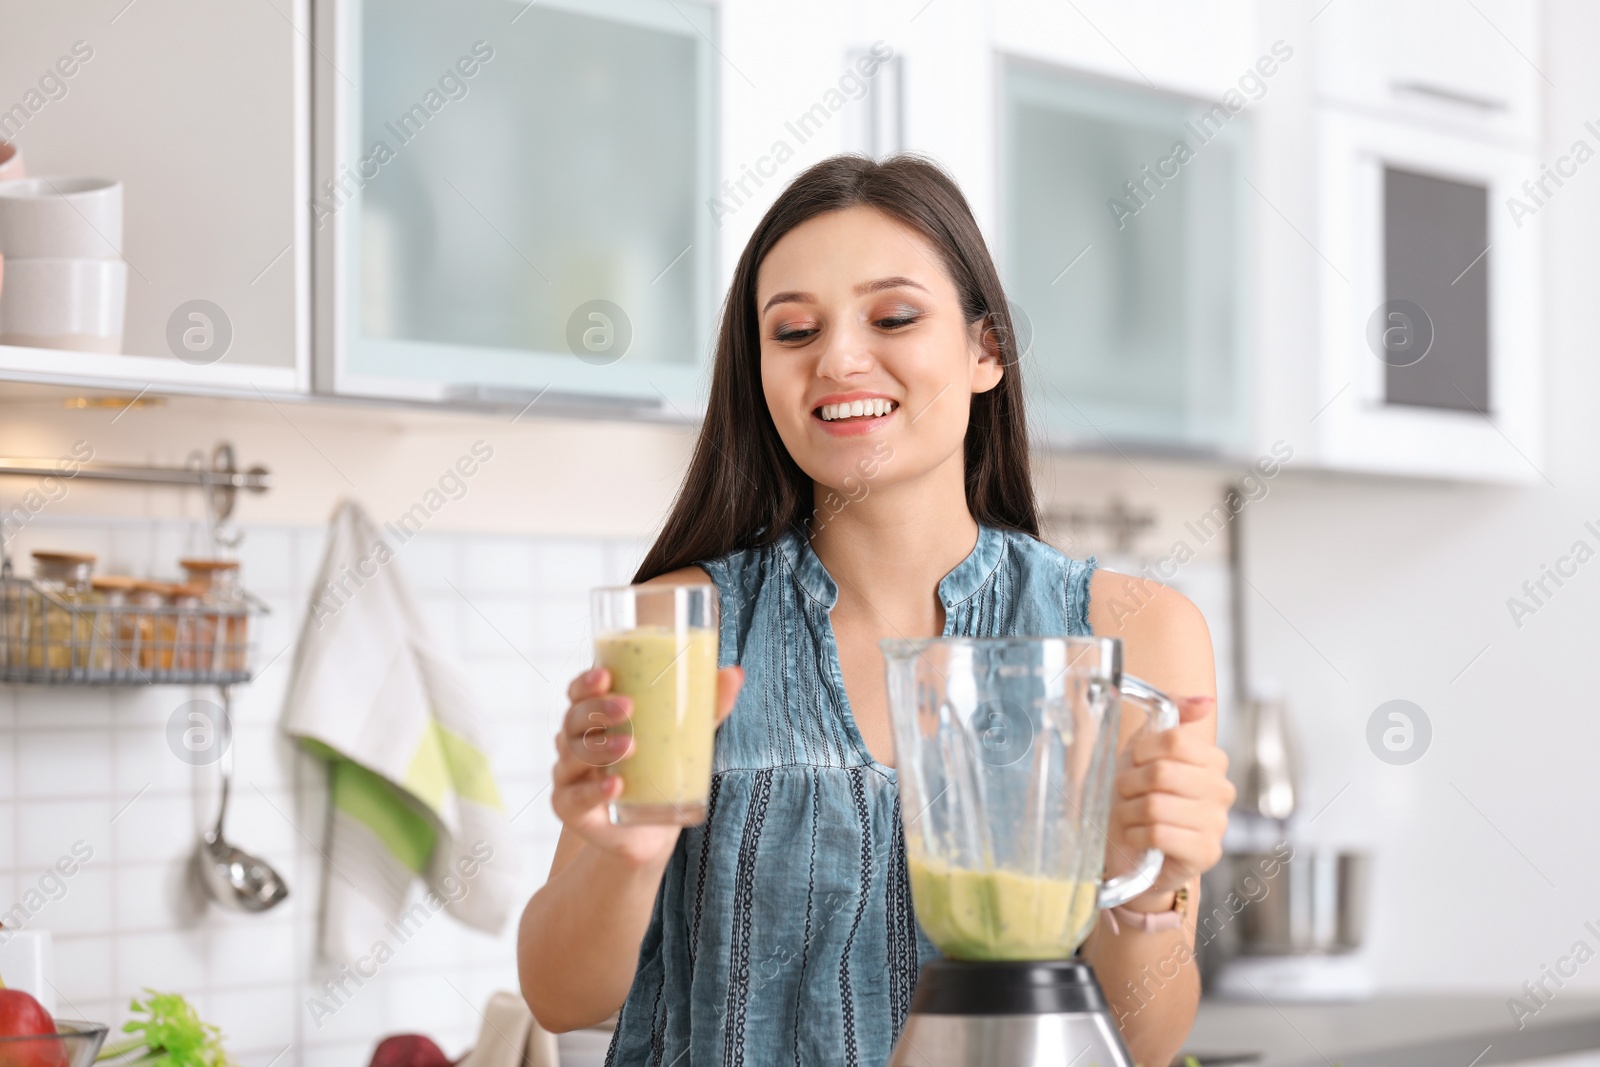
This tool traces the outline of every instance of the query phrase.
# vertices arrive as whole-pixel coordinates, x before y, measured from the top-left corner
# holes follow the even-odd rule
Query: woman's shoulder
[[[1097,569],[1090,581],[1090,619],[1097,635],[1112,636],[1150,635],[1165,630],[1205,627],[1205,621],[1198,607],[1181,592],[1150,577]]]
[[[748,588],[752,577],[766,569],[766,557],[773,548],[769,545],[757,545],[752,547],[734,548],[719,556],[703,559],[649,579],[645,584],[668,585],[702,584],[711,583],[720,586],[734,585]]]
[[[641,584],[648,585],[702,585],[711,581],[711,576],[704,566],[697,565],[690,565],[649,579]]]
[[[1181,592],[1151,578],[1100,570],[1092,577],[1090,593],[1089,623],[1095,636],[1122,638],[1128,671],[1172,692],[1194,695],[1214,695],[1215,675],[1209,628],[1201,610]]]

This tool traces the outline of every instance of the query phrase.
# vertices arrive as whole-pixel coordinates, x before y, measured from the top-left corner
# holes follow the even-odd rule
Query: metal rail
[[[235,498],[239,489],[260,494],[273,486],[269,470],[258,465],[247,470],[238,470],[231,444],[225,442],[216,446],[209,469],[197,462],[181,467],[115,464],[91,461],[73,464],[59,460],[0,456],[0,476],[56,476],[64,478],[81,478],[151,485],[169,485],[198,488],[210,492],[217,518],[227,518],[232,512]]]

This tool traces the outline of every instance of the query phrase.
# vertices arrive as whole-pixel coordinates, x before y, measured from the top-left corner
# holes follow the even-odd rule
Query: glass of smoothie
[[[633,749],[613,769],[623,782],[623,791],[609,807],[613,824],[698,825],[705,820],[711,777],[718,657],[719,603],[714,585],[640,586],[595,589],[592,594],[596,665],[609,670],[612,692],[631,698],[633,714],[611,732],[633,735]]]

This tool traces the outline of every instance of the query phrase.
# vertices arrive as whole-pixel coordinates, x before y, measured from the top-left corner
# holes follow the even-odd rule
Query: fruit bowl
[[[57,1034],[48,1035],[0,1037],[0,1067],[91,1067],[109,1030],[105,1024],[59,1019],[55,1021]]]

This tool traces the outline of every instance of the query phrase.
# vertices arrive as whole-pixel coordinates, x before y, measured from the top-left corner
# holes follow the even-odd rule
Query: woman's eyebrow
[[[853,291],[858,295],[863,295],[895,288],[908,287],[928,292],[926,288],[919,283],[909,278],[902,276],[892,276],[857,285]]]
[[[895,288],[908,287],[928,292],[924,286],[909,278],[902,276],[892,276],[859,284],[853,288],[856,295],[863,295]],[[761,310],[762,314],[777,304],[792,302],[814,302],[816,298],[813,294],[792,290],[775,293],[763,306]]]

